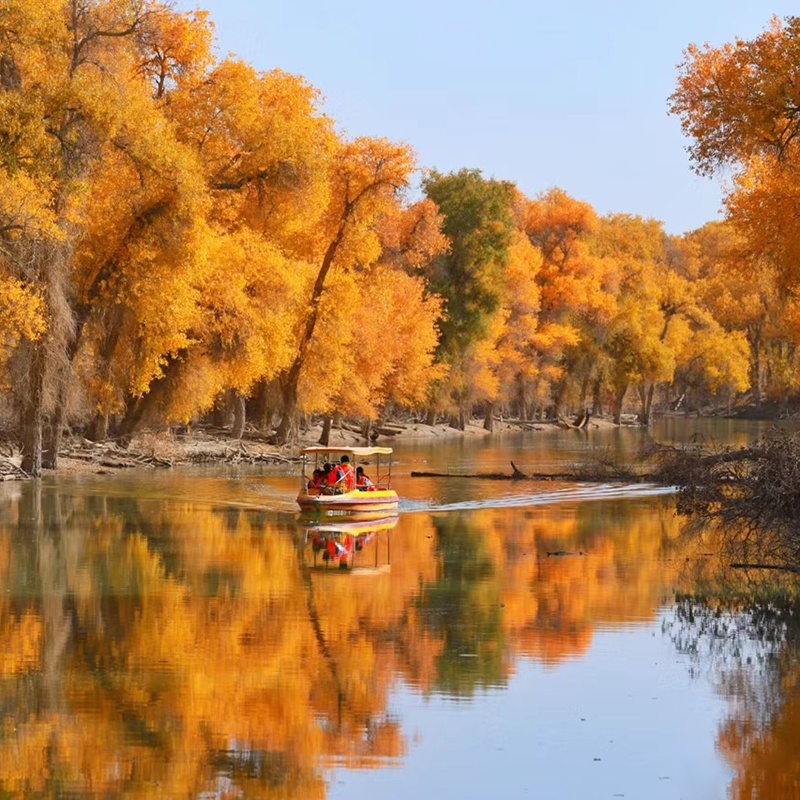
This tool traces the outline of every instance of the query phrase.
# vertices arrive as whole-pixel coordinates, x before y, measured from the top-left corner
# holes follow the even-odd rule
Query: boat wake
[[[643,498],[674,493],[675,488],[651,484],[599,484],[583,485],[579,484],[571,487],[545,492],[514,494],[484,499],[441,504],[430,501],[401,500],[399,509],[402,513],[462,511],[489,508],[524,507],[610,499]]]

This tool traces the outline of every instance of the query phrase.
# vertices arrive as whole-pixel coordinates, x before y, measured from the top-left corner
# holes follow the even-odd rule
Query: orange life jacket
[[[368,477],[362,473],[357,479],[357,488],[361,490],[365,490],[372,486],[372,482]]]
[[[355,471],[353,466],[349,462],[345,462],[338,465],[344,476],[344,482],[345,488],[349,491],[355,488]]]

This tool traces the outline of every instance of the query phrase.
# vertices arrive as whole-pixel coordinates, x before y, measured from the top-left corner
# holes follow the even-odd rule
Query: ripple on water
[[[432,501],[418,501],[400,500],[400,511],[407,513],[438,511],[455,511],[499,507],[519,507],[558,504],[567,502],[630,498],[639,498],[670,494],[675,491],[674,487],[666,487],[653,484],[577,484],[572,486],[550,491],[518,493],[497,497],[451,503],[437,504]]]

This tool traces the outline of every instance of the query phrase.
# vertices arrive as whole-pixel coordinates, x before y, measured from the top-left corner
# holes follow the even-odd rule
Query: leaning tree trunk
[[[298,405],[298,390],[300,376],[319,315],[319,306],[325,286],[326,277],[331,268],[339,246],[344,236],[346,224],[353,209],[349,207],[345,210],[336,235],[326,250],[312,293],[308,317],[299,342],[298,351],[294,361],[283,381],[283,400],[284,404],[282,416],[274,437],[275,443],[280,445],[286,442],[293,424]]]
[[[177,355],[169,357],[162,371],[162,375],[151,383],[147,394],[134,399],[129,396],[125,414],[121,421],[117,432],[119,444],[126,448],[130,443],[133,435],[143,420],[154,413],[155,409],[163,402],[171,384],[175,379],[175,372],[179,367],[183,356],[182,352]]]

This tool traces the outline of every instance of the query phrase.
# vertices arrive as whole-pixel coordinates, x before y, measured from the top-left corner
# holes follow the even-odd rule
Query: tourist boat
[[[386,516],[397,513],[398,496],[390,487],[392,459],[392,449],[387,447],[341,447],[316,446],[304,448],[301,452],[301,485],[297,500],[302,511],[328,515],[346,514]],[[308,487],[314,471],[327,462],[338,464],[342,455],[348,455],[354,470],[357,461],[376,456],[375,465],[369,464],[368,474],[373,485],[369,490],[352,489],[348,491],[337,488],[323,487],[319,489]],[[384,470],[381,462],[382,455]]]
[[[303,565],[309,569],[347,571],[365,575],[387,572],[390,568],[390,544],[389,533],[397,525],[398,517],[394,516],[366,521],[341,521],[335,520],[301,525],[302,535]]]

